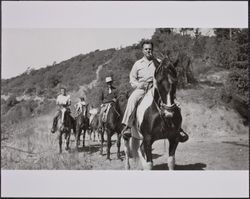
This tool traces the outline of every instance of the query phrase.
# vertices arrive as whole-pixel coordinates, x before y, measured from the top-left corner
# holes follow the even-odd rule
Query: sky
[[[227,27],[248,27],[248,21],[247,2],[242,2],[238,3],[234,2],[180,2],[148,1],[144,2],[118,1],[97,2],[83,1],[57,1],[46,2],[40,1],[36,2],[28,1],[2,1],[2,61],[1,65],[2,69],[2,79],[13,77],[22,73],[29,67],[37,68],[49,66],[55,61],[58,63],[77,55],[84,54],[97,49],[101,50],[103,49],[124,47],[138,42],[143,38],[150,38],[156,28],[161,27],[179,28],[186,27],[197,28],[202,28]],[[235,14],[232,17],[232,10]]]
[[[19,28],[17,29],[2,29],[2,78],[4,79],[16,76],[24,72],[29,66],[36,69],[50,65],[55,61],[58,63],[80,54],[85,54],[97,49],[102,50],[110,48],[118,48],[123,47],[137,43],[143,38],[150,39],[156,29],[23,29]]]

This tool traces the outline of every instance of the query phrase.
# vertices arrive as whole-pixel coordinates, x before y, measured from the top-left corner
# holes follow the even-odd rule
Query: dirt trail
[[[197,92],[196,90],[179,91],[179,100],[182,104],[183,126],[185,130],[189,133],[190,139],[185,143],[180,143],[177,149],[176,158],[177,170],[249,170],[248,159],[249,152],[248,135],[248,128],[243,125],[239,115],[232,110],[227,110],[219,106],[215,106],[210,109],[203,104],[198,102],[186,102],[188,97]],[[71,138],[71,148],[70,152],[63,150],[63,154],[58,154],[58,141],[57,134],[52,134],[49,132],[52,115],[49,115],[34,119],[28,123],[24,123],[15,128],[13,126],[11,137],[2,141],[2,152],[1,156],[2,160],[2,169],[83,169],[106,170],[124,170],[124,161],[116,159],[116,135],[112,136],[111,161],[106,160],[106,147],[104,151],[103,157],[99,153],[100,144],[97,142],[89,141],[87,136],[86,147],[77,152],[75,149],[75,140],[73,135]],[[154,170],[167,170],[167,159],[168,141],[160,140],[153,143],[153,148]],[[132,169],[141,169],[140,164],[138,165],[132,162]],[[122,141],[122,160],[124,157]]]
[[[216,87],[208,85],[186,90],[179,90],[177,93],[177,98],[181,105],[181,109],[183,118],[183,129],[188,132],[190,139],[185,143],[180,143],[176,152],[176,170],[249,170],[249,140],[248,127],[243,125],[243,120],[238,113],[220,103],[218,96],[219,91]],[[75,149],[75,139],[72,135],[70,144],[71,150],[68,152],[64,150],[62,154],[59,154],[58,138],[58,134],[51,134],[50,130],[53,113],[52,114],[35,118],[18,125],[11,126],[8,133],[9,137],[2,139],[1,152],[1,169],[63,169],[110,170],[124,170],[124,162],[123,141],[121,146],[122,156],[122,160],[116,158],[116,134],[112,138],[111,157],[112,161],[106,160],[106,147],[103,155],[99,155],[100,143],[87,140],[86,142],[87,146],[78,152]],[[168,145],[168,141],[160,140],[153,143],[153,150],[154,170],[167,170]],[[98,67],[97,78],[82,88],[93,87],[97,83],[102,65]],[[140,164],[132,163],[132,169],[141,169]],[[84,90],[81,90],[74,94],[75,99]],[[215,80],[218,81],[217,75]]]

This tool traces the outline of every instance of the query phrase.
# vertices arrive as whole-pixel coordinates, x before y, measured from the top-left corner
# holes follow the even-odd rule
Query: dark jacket
[[[115,87],[113,86],[111,86],[111,93],[109,93],[109,90],[107,86],[106,88],[102,90],[100,98],[100,100],[102,104],[107,103],[108,103],[112,102],[115,97],[116,100],[117,96],[117,91]]]

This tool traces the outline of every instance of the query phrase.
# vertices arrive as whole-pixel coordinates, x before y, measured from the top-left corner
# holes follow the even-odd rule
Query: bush
[[[6,103],[7,107],[11,108],[12,107],[19,103],[20,102],[16,99],[16,95],[12,95],[7,99]]]

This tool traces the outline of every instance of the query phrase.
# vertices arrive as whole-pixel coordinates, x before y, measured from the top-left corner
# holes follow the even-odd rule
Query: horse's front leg
[[[130,148],[129,144],[130,138],[126,139],[122,139],[124,140],[124,145],[125,159],[125,169],[128,170],[130,169],[130,164],[129,160],[130,154]]]
[[[152,170],[153,166],[152,153],[152,143],[151,136],[147,135],[147,137],[146,135],[143,141],[143,143],[141,147],[141,157],[142,161],[143,169],[148,170]]]
[[[71,131],[71,129],[68,133],[67,131],[66,145],[66,146],[65,150],[69,150],[70,137]]]
[[[76,130],[76,148],[77,150],[80,143],[80,139],[81,131],[80,127],[77,127]]]
[[[59,153],[62,153],[62,132],[60,130],[59,135]]]
[[[111,142],[111,132],[108,128],[106,132],[107,132],[107,159],[110,160],[111,160],[110,156]]]
[[[168,162],[168,166],[169,170],[174,170],[175,164],[175,155],[176,149],[178,145],[179,142],[175,139],[170,139],[169,142],[169,153]]]
[[[121,138],[122,137],[121,133],[117,133],[117,158],[120,159],[121,159],[120,154]]]
[[[91,134],[93,134],[93,140],[95,143],[96,136],[96,132],[94,128],[92,131],[91,129]]]
[[[103,128],[100,128],[99,131],[101,135],[101,141],[100,154],[103,155],[103,151],[104,137],[104,132]]]

